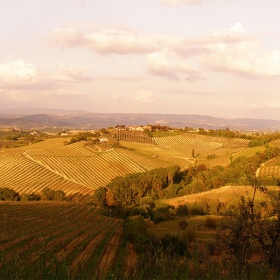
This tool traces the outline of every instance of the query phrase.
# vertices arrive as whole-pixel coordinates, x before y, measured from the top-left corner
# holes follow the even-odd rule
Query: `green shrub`
[[[186,229],[187,225],[188,227],[188,222],[185,220],[181,220],[179,223],[179,225],[182,230]]]
[[[147,236],[147,226],[145,221],[143,217],[141,216],[136,216],[129,218],[125,221],[124,226],[124,230],[125,236],[127,240],[134,244],[141,236]]]
[[[194,228],[188,228],[186,231],[186,233],[187,241],[190,242],[194,241],[196,238],[196,229]]]
[[[212,218],[208,217],[210,218],[206,218],[204,222],[204,226],[210,229],[211,229],[215,230],[217,227],[217,223],[216,219]]]
[[[187,216],[188,214],[188,209],[187,205],[179,205],[177,209],[176,208],[176,212],[177,216]]]
[[[203,207],[199,205],[194,205],[192,206],[190,211],[191,215],[205,215],[205,212],[203,211]]]

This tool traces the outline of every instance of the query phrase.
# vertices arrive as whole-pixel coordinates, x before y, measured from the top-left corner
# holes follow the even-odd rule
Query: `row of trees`
[[[0,201],[31,201],[48,200],[61,201],[65,200],[66,196],[65,192],[61,190],[55,190],[46,187],[46,188],[42,189],[40,193],[36,193],[34,192],[30,194],[20,194],[11,188],[0,188]]]
[[[198,133],[203,135],[222,136],[220,137],[231,138],[238,138],[251,140],[249,143],[249,147],[261,146],[274,140],[276,140],[280,138],[280,134],[279,132],[269,133],[270,134],[259,133],[255,132],[255,133],[246,134],[239,131],[235,131],[228,129],[230,128],[222,129],[215,130],[213,129],[206,130],[203,128],[198,128]],[[192,128],[185,127],[185,131],[192,131]]]
[[[105,204],[118,206],[122,207],[134,205],[139,203],[142,198],[147,197],[156,200],[165,197],[169,190],[168,188],[174,184],[178,183],[182,180],[184,172],[181,172],[179,166],[171,166],[173,167],[155,169],[144,173],[140,173],[130,174],[124,177],[120,177],[116,178],[109,183],[105,188],[102,187],[95,191],[94,199],[97,204]]]

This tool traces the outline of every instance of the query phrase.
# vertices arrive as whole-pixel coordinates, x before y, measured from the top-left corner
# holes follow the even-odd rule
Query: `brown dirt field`
[[[117,252],[118,249],[122,239],[122,234],[123,230],[121,226],[113,235],[107,244],[102,254],[102,256],[99,264],[97,269],[98,273],[97,279],[104,279],[112,266],[114,262]]]
[[[127,249],[125,264],[125,271],[126,277],[131,276],[136,276],[134,275],[133,275],[133,271],[135,271],[135,269],[137,262],[137,254],[132,244],[128,242]]]

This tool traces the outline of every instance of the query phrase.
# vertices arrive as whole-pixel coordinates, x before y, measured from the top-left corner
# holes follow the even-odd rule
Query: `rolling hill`
[[[98,152],[85,146],[81,143],[64,146],[65,139],[52,139],[29,146],[13,149],[2,149],[0,153],[0,186],[13,188],[16,192],[25,193],[38,192],[45,187],[48,187],[55,190],[63,190],[67,195],[77,194],[88,195],[93,194],[94,190],[99,187],[104,186],[117,176],[123,176],[129,173],[144,172],[145,169],[130,159],[124,156],[113,149],[102,152]]]
[[[98,146],[88,146],[84,141],[69,145],[64,145],[68,138],[51,138],[31,145],[14,148],[0,148],[0,187],[9,187],[20,193],[40,192],[45,186],[55,190],[62,190],[69,196],[85,196],[92,195],[97,188],[107,185],[112,179],[132,173],[139,173],[158,168],[179,165],[182,170],[194,165],[205,164],[209,169],[217,165],[227,166],[232,158],[243,155],[252,157],[256,152],[265,150],[263,146],[251,148],[248,147],[248,140],[233,138],[234,139],[201,135],[193,133],[185,133],[185,134],[154,138],[154,144],[142,144],[122,141],[119,146],[111,146],[103,149]],[[258,172],[260,176],[280,176],[279,158],[276,158],[262,165]],[[279,141],[275,141],[271,144],[277,146]],[[194,150],[195,156],[191,157]]]
[[[125,124],[128,126],[154,124],[159,124],[177,128],[191,127],[196,128],[200,127],[214,129],[223,129],[227,128],[245,131],[250,131],[254,130],[261,131],[275,131],[280,129],[280,121],[276,120],[239,118],[233,119],[199,115],[187,114],[148,114],[118,113],[97,113],[81,111],[54,110],[48,109],[30,109],[18,108],[16,109],[0,109],[0,127],[5,127],[14,126],[23,129],[31,129],[52,126],[72,129],[76,128],[91,129],[99,129],[103,127],[116,126],[116,125]]]

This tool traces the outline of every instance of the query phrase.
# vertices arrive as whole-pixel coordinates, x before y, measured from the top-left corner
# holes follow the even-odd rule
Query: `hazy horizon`
[[[1,58],[0,63],[0,109],[17,108],[41,108],[71,110],[82,110],[97,113],[131,113],[192,114],[228,118],[247,118],[280,120],[279,114],[280,102],[278,94],[280,90],[280,35],[278,11],[280,7],[280,2],[276,0],[100,0],[2,0],[0,14],[1,18],[0,41]]]

